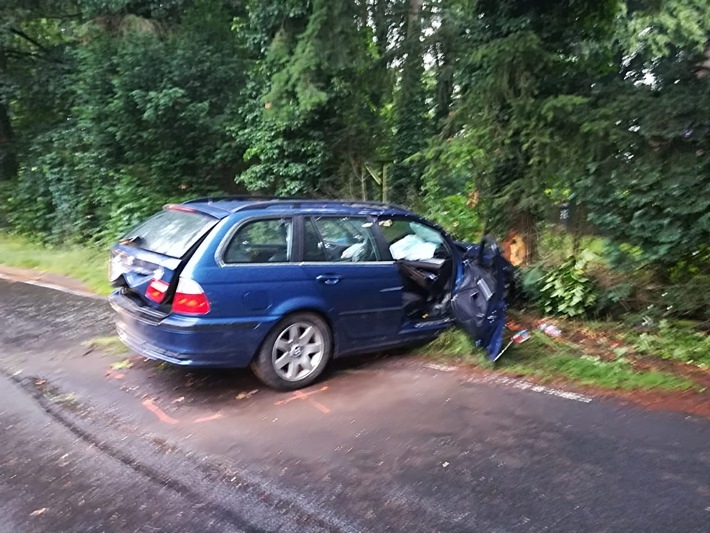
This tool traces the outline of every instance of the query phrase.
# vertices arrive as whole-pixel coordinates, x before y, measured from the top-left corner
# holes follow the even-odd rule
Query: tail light
[[[169,287],[168,283],[162,280],[153,278],[149,284],[146,290],[146,297],[151,300],[157,303],[161,303],[164,299],[167,291]]]
[[[208,314],[211,309],[210,303],[202,287],[195,281],[191,279],[181,277],[178,283],[173,301],[172,311],[178,313],[196,315]]]

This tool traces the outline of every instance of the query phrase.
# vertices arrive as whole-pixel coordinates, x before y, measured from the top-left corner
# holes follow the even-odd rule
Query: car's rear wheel
[[[251,367],[256,376],[268,386],[278,390],[293,390],[307,386],[316,380],[323,372],[332,354],[332,337],[330,329],[323,319],[312,313],[296,313],[283,319],[268,335]]]

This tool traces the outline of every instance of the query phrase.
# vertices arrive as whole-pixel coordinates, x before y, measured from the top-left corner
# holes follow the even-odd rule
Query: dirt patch
[[[622,399],[642,406],[649,409],[679,412],[710,419],[710,392],[706,391],[702,392],[689,391],[679,392],[637,391],[632,392],[612,391],[597,391],[597,394],[618,399]]]

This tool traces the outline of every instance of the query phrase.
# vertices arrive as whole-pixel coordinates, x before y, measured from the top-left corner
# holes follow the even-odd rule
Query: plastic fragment
[[[553,324],[541,323],[538,327],[538,329],[549,336],[553,337],[557,337],[561,336],[562,332],[558,327]]]

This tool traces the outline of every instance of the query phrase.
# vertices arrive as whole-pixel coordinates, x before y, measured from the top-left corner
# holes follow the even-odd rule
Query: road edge
[[[75,279],[33,269],[9,266],[0,264],[0,279],[13,283],[22,283],[37,286],[78,296],[100,300],[106,300],[107,296],[96,293],[92,291],[83,283]]]

